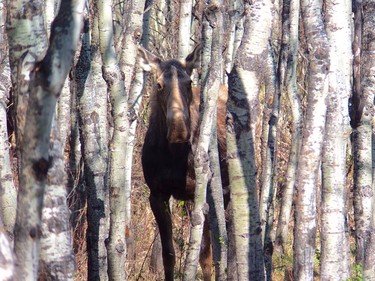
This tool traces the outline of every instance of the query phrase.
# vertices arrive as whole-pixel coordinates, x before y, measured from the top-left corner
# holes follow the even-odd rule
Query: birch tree
[[[227,280],[227,270],[229,266],[227,260],[228,240],[226,227],[225,208],[228,203],[229,197],[226,156],[226,149],[225,144],[218,140],[218,135],[225,140],[225,124],[221,124],[221,121],[225,120],[226,108],[215,109],[213,120],[220,120],[220,126],[217,121],[212,123],[212,132],[208,150],[210,170],[210,176],[207,189],[207,202],[209,207],[207,219],[208,220],[211,236],[213,263],[215,267],[215,276],[216,280]],[[210,68],[211,62],[212,49],[223,44],[223,23],[218,23],[219,20],[223,21],[224,14],[216,19],[216,10],[211,11],[210,9],[215,7],[207,3],[202,16],[202,46],[204,51],[202,53],[202,71],[201,77],[202,85],[206,85],[208,81],[208,77],[212,76]],[[223,60],[219,58],[214,67],[220,67],[215,71],[215,75],[221,75],[214,78],[219,80],[221,84]],[[226,99],[223,105],[223,95],[227,93],[227,88],[221,85],[220,92],[219,96],[221,100],[219,106],[226,106]],[[202,103],[204,104],[210,92],[204,90],[201,96]],[[219,4],[224,7],[223,3]],[[214,58],[214,62],[218,59]]]
[[[350,122],[353,129],[351,138],[353,155],[354,169],[353,180],[354,192],[354,218],[356,230],[356,263],[363,264],[366,245],[366,241],[371,222],[371,204],[374,191],[372,175],[368,171],[373,169],[373,162],[371,146],[373,141],[372,124],[372,120],[374,115],[373,94],[372,78],[370,78],[373,73],[371,63],[373,63],[373,57],[371,54],[371,40],[373,32],[370,27],[373,22],[371,18],[374,13],[373,5],[369,2],[363,3],[359,1],[355,1],[353,6],[355,15],[354,21],[355,25],[355,32],[353,48],[354,50],[354,80],[353,95],[351,99],[350,116],[351,120]]]
[[[328,75],[329,77],[329,92],[327,100],[327,115],[324,142],[322,168],[322,208],[321,219],[322,223],[321,228],[321,280],[346,280],[349,276],[349,269],[348,244],[345,231],[345,219],[346,215],[345,208],[346,174],[346,151],[348,136],[349,118],[347,102],[351,92],[351,77],[352,73],[351,68],[352,63],[351,36],[351,7],[350,2],[343,2],[339,4],[333,1],[326,1],[326,30],[329,42],[329,54],[330,66]]]
[[[8,238],[8,234],[2,229],[0,229],[0,275],[2,280],[5,281],[11,281],[16,279],[15,265],[15,261],[13,253],[11,244]],[[3,225],[0,217],[0,227],[4,226]]]
[[[125,184],[124,188],[125,196],[125,218],[126,228],[132,236],[131,215],[131,189],[132,183],[131,179],[132,173],[132,159],[135,140],[136,118],[142,95],[141,95],[143,83],[143,72],[140,68],[136,68],[137,52],[138,44],[141,38],[142,32],[143,11],[145,4],[145,0],[140,1],[131,1],[129,10],[126,12],[129,14],[123,39],[122,37],[123,47],[119,60],[119,66],[125,77],[124,79],[125,95],[128,103],[127,108],[131,114],[128,114],[128,133],[127,142],[125,148]],[[129,245],[128,246],[133,247],[133,245]]]
[[[363,274],[364,280],[375,280],[375,211],[374,213],[375,207],[375,196],[373,196],[372,199],[372,210],[371,224],[367,241],[366,242],[367,244],[365,249],[364,258]]]
[[[210,175],[209,160],[208,150],[212,134],[212,123],[216,121],[215,114],[221,81],[221,66],[222,62],[221,57],[222,49],[222,32],[219,27],[222,26],[223,18],[221,9],[222,5],[221,1],[208,2],[205,12],[208,21],[212,30],[211,59],[210,63],[211,67],[208,73],[207,81],[203,90],[203,94],[205,100],[201,107],[203,114],[199,131],[200,133],[194,159],[194,167],[196,178],[196,185],[194,203],[194,208],[192,212],[192,226],[190,235],[189,246],[184,274],[184,280],[195,280],[203,230],[203,225],[207,211],[205,206],[206,202],[206,189]],[[210,280],[210,272],[206,272],[203,280]]]
[[[285,76],[281,73],[280,79],[282,87],[286,91],[288,100],[291,106],[292,120],[291,137],[292,141],[289,153],[288,165],[286,175],[287,184],[283,192],[276,234],[275,243],[276,249],[280,252],[284,252],[286,248],[287,243],[290,217],[292,208],[293,194],[296,176],[297,164],[302,136],[302,111],[300,98],[297,89],[297,78],[296,76],[298,52],[299,18],[300,1],[296,0],[284,1],[283,14],[283,43],[281,52],[282,64],[286,64]],[[285,43],[284,40],[289,40]]]
[[[182,0],[181,2],[180,0],[179,22],[178,45],[178,58],[182,59],[186,57],[189,53],[191,28],[192,17],[192,0]]]
[[[125,152],[127,133],[128,129],[127,110],[127,96],[125,95],[124,78],[117,63],[117,59],[113,39],[112,16],[112,1],[97,1],[99,26],[100,45],[100,49],[103,65],[103,76],[107,84],[111,97],[112,112],[114,127],[113,136],[110,145],[109,184],[110,194],[110,223],[109,238],[107,246],[108,256],[108,275],[111,280],[126,280],[125,268],[126,252],[126,245],[125,234],[126,230],[125,213],[126,204],[125,195],[125,161],[126,157]]]
[[[262,2],[256,0],[250,7],[245,5],[245,12],[244,33],[241,44],[238,49],[233,68],[229,76],[229,92],[228,109],[230,116],[228,120],[227,136],[229,171],[231,186],[231,200],[232,204],[236,249],[238,280],[245,280],[251,279],[258,280],[264,280],[264,261],[258,197],[259,187],[257,182],[255,156],[257,151],[256,142],[256,128],[259,124],[259,118],[260,106],[258,97],[261,84],[264,80],[265,69],[259,67],[261,61],[267,60],[268,52],[268,41],[271,33],[272,15],[272,1]]]
[[[361,69],[361,78],[362,96],[364,100],[364,109],[360,124],[358,128],[359,132],[363,129],[366,133],[368,128],[372,128],[372,147],[374,150],[374,105],[375,61],[375,33],[374,29],[375,19],[375,2],[368,0],[363,2],[363,27]],[[359,235],[366,235],[363,241],[357,241],[357,256],[362,255],[361,249],[363,252],[363,274],[364,280],[375,280],[375,273],[374,266],[375,262],[374,231],[375,196],[374,179],[371,183],[368,181],[369,186],[359,185],[359,197],[355,200],[361,200],[362,206],[358,211],[363,212],[360,219],[356,221],[356,227],[359,226]],[[358,170],[368,170],[372,162],[372,170],[374,175],[374,159],[369,162],[360,162],[356,164],[364,164],[364,166],[357,166]],[[367,160],[362,153],[366,153],[365,150],[358,150],[360,160]],[[359,148],[364,148],[361,144]],[[371,151],[366,152],[371,155]],[[363,242],[363,249],[361,243],[358,242]],[[364,141],[363,145],[367,144]],[[368,172],[366,173],[371,175],[372,174]],[[359,236],[360,240],[363,237]]]
[[[74,255],[72,247],[72,242],[70,222],[70,211],[67,205],[67,176],[65,171],[64,150],[64,145],[66,138],[67,130],[59,130],[59,123],[55,118],[53,121],[49,153],[50,157],[54,159],[53,163],[48,172],[48,179],[46,187],[42,213],[41,236],[41,255],[39,270],[39,277],[51,280],[73,280],[74,270],[75,265],[74,260]],[[69,121],[69,108],[66,108],[65,112],[58,116],[60,120]],[[70,96],[70,91],[64,91],[65,98]],[[66,118],[63,117],[64,113]]]
[[[230,72],[233,66],[233,64],[239,44],[242,38],[242,33],[239,29],[239,25],[243,24],[243,16],[242,18],[243,10],[243,5],[241,1],[235,0],[231,0],[225,7],[227,10],[227,25],[226,32],[228,32],[227,47],[225,54],[225,63],[224,68],[226,73],[223,73],[225,83],[227,83],[228,78],[227,73],[231,73]]]
[[[60,10],[52,26],[50,44],[43,59],[37,63],[32,65],[32,71],[28,72],[26,68],[16,69],[16,73],[23,73],[23,79],[17,82],[29,81],[21,87],[17,87],[17,94],[22,93],[29,96],[29,104],[26,112],[20,111],[25,114],[20,121],[25,120],[24,130],[20,141],[21,159],[20,166],[18,204],[15,231],[15,251],[18,262],[18,279],[25,280],[35,280],[37,276],[40,248],[40,228],[44,189],[50,162],[48,151],[52,119],[55,109],[56,102],[71,65],[81,28],[83,7],[84,1],[67,1],[62,1]],[[26,36],[26,40],[37,39],[28,46],[45,46],[45,32],[42,19],[43,13],[41,3],[18,2],[12,1],[10,13],[10,22],[8,32],[9,38],[13,45],[17,44],[24,44],[22,36]],[[20,56],[16,53],[12,53],[12,65],[24,66],[27,61],[32,57],[33,49],[28,53],[24,53]],[[25,14],[29,8],[35,8],[34,25]],[[28,27],[37,26],[36,36],[41,35],[41,38],[34,38],[35,33],[26,35],[21,32],[29,32]],[[29,51],[25,47],[22,52]],[[14,82],[18,78],[13,77]]]
[[[5,229],[9,237],[13,238],[13,231],[16,217],[17,197],[17,191],[13,179],[11,159],[10,155],[8,130],[7,121],[7,109],[9,101],[9,90],[11,87],[11,82],[9,60],[7,53],[8,53],[8,47],[5,26],[6,11],[7,11],[4,0],[0,2],[0,78],[0,137],[1,135],[0,147],[0,200],[2,219]]]
[[[80,142],[81,142],[84,165],[84,176],[87,198],[87,224],[88,270],[88,279],[93,280],[107,280],[107,254],[105,242],[108,236],[109,212],[108,171],[108,145],[107,94],[107,86],[103,78],[101,69],[102,63],[99,51],[99,35],[97,10],[91,5],[90,20],[86,19],[79,60],[76,66],[76,84],[79,112]]]
[[[313,280],[313,260],[315,253],[316,221],[316,187],[318,180],[318,172],[320,165],[321,156],[326,115],[326,99],[328,88],[329,52],[330,49],[324,27],[319,1],[302,1],[301,6],[303,26],[307,39],[310,64],[309,68],[307,106],[303,130],[303,136],[296,180],[296,189],[297,195],[295,203],[294,253],[293,269],[293,273],[295,280]]]

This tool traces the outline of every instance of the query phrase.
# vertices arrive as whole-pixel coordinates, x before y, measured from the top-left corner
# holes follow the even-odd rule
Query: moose
[[[198,118],[199,120],[200,87],[192,87],[191,76],[193,69],[199,67],[201,47],[199,44],[186,58],[181,60],[173,59],[164,61],[140,47],[138,52],[140,63],[145,71],[152,71],[156,80],[151,91],[150,102],[149,126],[145,136],[142,152],[142,162],[144,178],[150,190],[149,202],[160,231],[165,280],[169,281],[174,280],[175,255],[172,237],[172,225],[169,204],[169,200],[171,196],[179,200],[193,200],[195,187],[194,155],[199,133]],[[225,123],[226,113],[227,90],[223,85],[219,95],[217,114],[217,130],[222,180],[224,188],[229,187],[226,157]],[[205,281],[211,280],[212,262],[212,256],[208,223],[206,218],[205,222],[202,245],[200,252],[200,263]],[[226,203],[229,193],[225,192]]]

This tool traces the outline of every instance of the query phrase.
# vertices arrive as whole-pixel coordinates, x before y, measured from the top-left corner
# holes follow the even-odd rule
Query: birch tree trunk
[[[126,241],[125,234],[126,230],[125,213],[126,204],[125,195],[125,161],[126,157],[125,152],[128,128],[127,111],[127,97],[125,94],[124,81],[124,77],[118,65],[113,40],[112,15],[112,1],[107,1],[99,0],[97,2],[99,22],[100,50],[103,64],[103,76],[106,82],[111,96],[112,112],[114,127],[113,136],[110,145],[109,182],[110,196],[110,222],[109,239],[107,244],[108,258],[108,274],[110,280],[126,280],[125,266],[126,256]]]
[[[210,166],[211,177],[208,184],[207,191],[207,202],[209,206],[209,212],[207,217],[211,234],[213,261],[215,268],[215,280],[227,280],[227,271],[228,265],[227,258],[228,240],[226,226],[225,211],[225,207],[228,203],[229,192],[227,179],[222,180],[222,176],[221,169],[227,169],[226,164],[226,155],[222,154],[226,152],[226,147],[219,147],[218,138],[218,134],[225,139],[225,131],[223,129],[224,123],[219,128],[216,122],[212,122],[212,132],[208,151]],[[209,10],[210,5],[203,15],[202,36],[203,49],[205,50],[202,55],[202,77],[203,85],[205,85],[210,74],[211,62],[211,53],[212,46],[215,48],[223,44],[223,24],[218,24],[211,18],[215,16],[215,12],[211,14]],[[218,65],[213,65],[220,68],[216,71],[220,76],[215,78],[220,80],[223,75],[221,69],[223,62],[220,58]],[[218,120],[218,114],[226,114],[221,108],[219,113],[217,108],[212,120]],[[205,90],[201,98],[205,100],[208,93]],[[228,90],[221,85],[220,93]],[[219,116],[220,120],[225,120],[225,116]],[[226,199],[222,196],[224,192]],[[212,40],[217,40],[212,44]],[[224,174],[228,171],[223,170]],[[218,38],[213,38],[214,35]],[[217,150],[220,149],[221,153]],[[213,31],[215,28],[215,34]]]
[[[370,228],[367,242],[364,254],[363,276],[364,281],[365,280],[374,281],[375,279],[375,210],[375,196],[373,196],[372,199],[372,211],[371,224]]]
[[[263,230],[263,238],[265,265],[266,268],[267,280],[272,280],[272,261],[274,238],[274,233],[273,229],[275,201],[277,182],[277,165],[276,161],[277,149],[277,131],[280,107],[280,96],[281,96],[278,79],[276,75],[276,64],[273,54],[272,46],[271,45],[268,54],[268,58],[265,64],[266,71],[267,73],[265,81],[266,87],[266,100],[264,112],[263,123],[262,129],[264,133],[264,137],[263,140],[266,141],[267,146],[262,148],[265,150],[263,161],[262,174],[262,185],[260,201],[260,213],[261,217],[264,222]],[[266,127],[264,123],[268,123]]]
[[[56,102],[71,65],[81,28],[83,7],[84,1],[67,1],[62,2],[59,12],[52,26],[50,45],[43,60],[37,63],[28,77],[30,82],[25,88],[19,89],[29,95],[30,102],[25,117],[25,128],[21,142],[21,165],[19,179],[20,185],[19,189],[17,215],[15,229],[15,251],[18,262],[18,280],[36,280],[39,260],[41,227],[41,218],[44,190],[48,170],[51,165],[48,150],[52,119],[55,109]],[[16,44],[18,36],[17,29],[11,29],[9,35],[13,36],[12,43]],[[19,13],[20,26],[27,23],[26,17]],[[38,15],[42,16],[42,6],[34,6]],[[20,65],[26,61],[19,61]],[[29,11],[24,8],[24,12]]]
[[[206,202],[207,186],[211,171],[209,165],[209,156],[208,151],[212,133],[213,122],[216,122],[215,114],[217,107],[217,102],[219,94],[221,73],[221,66],[222,62],[221,58],[222,48],[222,32],[220,28],[223,22],[222,7],[222,1],[211,1],[205,10],[205,14],[209,22],[212,29],[211,60],[211,68],[208,74],[207,81],[203,89],[203,96],[206,97],[204,103],[201,103],[201,110],[203,114],[201,121],[199,132],[199,138],[194,159],[194,166],[196,178],[196,186],[195,191],[194,206],[191,217],[191,226],[189,245],[185,266],[183,281],[196,280],[196,275],[204,223],[205,217],[208,211]],[[210,273],[205,273],[209,276],[204,275],[204,280],[210,280]]]
[[[372,146],[374,146],[374,104],[375,66],[375,32],[374,28],[375,22],[375,2],[372,0],[363,1],[363,22],[362,61],[361,78],[362,94],[366,101],[365,104],[365,108],[360,127],[364,126],[369,127],[368,122],[372,122]],[[364,280],[375,280],[375,198],[374,179],[371,185],[361,187],[360,196],[362,200],[363,220],[364,224],[363,229],[365,235],[364,245],[363,276]],[[358,252],[362,248],[357,249],[357,254],[362,254]],[[372,159],[372,170],[373,168],[374,159]],[[364,166],[364,170],[370,166]],[[370,201],[372,201],[372,206],[370,205]],[[371,151],[367,153],[371,155]],[[372,175],[368,171],[367,174]]]
[[[7,122],[7,109],[9,101],[9,90],[11,87],[11,79],[9,61],[7,54],[8,52],[8,47],[5,26],[6,13],[7,9],[5,4],[5,0],[1,0],[0,4],[0,79],[0,155],[0,202],[2,219],[6,232],[13,241],[13,231],[16,217],[17,199],[17,191],[13,181],[12,166],[10,157],[8,129]]]
[[[229,77],[229,89],[230,97],[228,101],[228,109],[230,116],[228,123],[227,139],[228,151],[229,173],[231,185],[231,199],[233,210],[233,217],[235,236],[238,280],[264,280],[264,260],[259,206],[258,197],[259,187],[256,176],[256,169],[255,156],[258,151],[255,141],[256,137],[256,128],[259,124],[259,118],[260,106],[258,96],[261,84],[264,78],[265,69],[259,67],[268,57],[268,41],[271,33],[272,17],[272,1],[255,1],[251,7],[245,7],[244,35],[235,60],[233,69]]]
[[[284,1],[283,13],[284,13],[283,26],[283,41],[288,40],[287,42],[283,42],[281,55],[287,64],[285,76],[281,74],[281,82],[287,93],[288,100],[291,106],[292,120],[291,139],[292,139],[286,176],[287,183],[283,192],[276,234],[275,243],[276,250],[283,253],[285,251],[288,238],[290,216],[291,214],[294,187],[295,183],[298,158],[299,156],[300,144],[302,137],[302,111],[300,97],[299,99],[297,88],[297,79],[296,75],[297,71],[298,46],[299,24],[299,20],[300,0],[291,0],[289,1]]]
[[[136,71],[137,48],[141,37],[143,17],[143,12],[145,4],[145,0],[139,1],[131,1],[127,26],[123,40],[123,46],[120,59],[120,69],[125,75],[124,80],[125,94],[128,104],[127,108],[132,109],[132,105],[129,105],[129,101],[140,98],[140,76],[143,72],[140,70]],[[124,191],[125,193],[125,218],[126,228],[131,237],[133,234],[131,223],[131,202],[130,197],[132,184],[131,180],[132,170],[132,161],[134,142],[132,138],[133,132],[127,132],[129,135],[126,143],[125,150],[125,181]],[[128,115],[128,119],[131,116],[127,123],[131,130],[135,130],[135,123],[133,122],[134,114]],[[128,247],[133,248],[129,241],[133,241],[135,239],[129,239]],[[133,109],[137,110],[137,105]],[[135,87],[133,91],[131,90]]]
[[[3,225],[0,216],[0,272],[1,280],[6,281],[11,281],[16,280],[15,261],[14,254],[13,256],[12,246],[8,238],[8,234],[3,230]]]
[[[350,1],[345,1],[338,4],[334,1],[326,1],[326,30],[329,42],[329,57],[330,61],[329,78],[329,92],[327,100],[327,115],[324,142],[322,168],[322,193],[321,234],[321,280],[346,280],[349,276],[349,258],[348,254],[349,246],[346,238],[345,223],[346,212],[345,207],[346,175],[346,150],[349,132],[349,118],[347,102],[351,92],[352,59],[351,40],[351,5]]]
[[[107,99],[107,87],[102,77],[101,67],[102,63],[99,51],[99,34],[97,13],[95,9],[91,9],[91,21],[92,25],[86,20],[85,24],[82,47],[79,60],[76,67],[76,75],[77,91],[79,114],[79,122],[81,142],[84,165],[84,176],[86,188],[87,200],[87,221],[88,275],[88,280],[107,280],[107,254],[105,242],[108,236],[109,214],[108,168],[108,140]]]
[[[294,250],[293,273],[295,280],[313,280],[314,265],[313,260],[315,253],[316,221],[316,186],[318,182],[318,173],[320,165],[326,114],[326,97],[328,90],[329,52],[330,49],[324,27],[319,1],[307,1],[303,0],[301,4],[302,18],[309,50],[309,58],[310,64],[309,68],[307,106],[301,148],[301,153],[299,159],[296,183],[295,221],[294,236]]]
[[[356,30],[355,39],[360,39],[355,41],[355,60],[354,69],[355,85],[352,100],[351,124],[353,128],[352,137],[352,141],[354,160],[354,173],[353,177],[354,191],[354,216],[356,231],[356,262],[359,264],[364,262],[364,253],[367,242],[366,241],[370,227],[372,206],[371,207],[372,198],[374,191],[372,174],[367,171],[372,170],[373,161],[371,148],[373,140],[372,125],[372,120],[374,116],[374,106],[373,101],[374,97],[373,88],[373,65],[374,61],[371,44],[373,40],[373,31],[371,25],[373,23],[374,9],[374,4],[370,1],[368,2],[356,2],[356,19],[355,17]],[[363,12],[363,18],[360,17]],[[360,40],[361,36],[363,41]]]
[[[39,278],[50,280],[73,280],[75,265],[74,255],[72,247],[72,242],[70,222],[70,211],[67,205],[67,192],[66,188],[67,182],[67,176],[65,171],[64,152],[64,141],[67,135],[59,136],[68,133],[58,129],[57,121],[55,119],[52,130],[52,136],[50,142],[50,147],[49,156],[53,159],[53,163],[48,173],[48,181],[46,187],[42,214],[41,237],[41,256]],[[70,91],[64,93],[70,95]]]
[[[243,10],[243,4],[238,0],[231,0],[227,7],[226,6],[228,17],[228,26],[226,30],[228,32],[227,47],[225,58],[225,64],[224,68],[226,73],[223,73],[224,80],[227,84],[228,77],[228,73],[232,70],[234,60],[236,56],[236,52],[239,44],[235,42],[237,31],[236,33],[238,22],[241,21]]]
[[[189,53],[190,49],[190,41],[192,14],[192,0],[182,0],[181,2],[180,0],[179,22],[178,45],[178,58],[182,59],[186,57]]]
[[[141,44],[145,49],[149,49],[148,48],[150,37],[150,22],[151,10],[154,0],[145,0],[145,10],[143,15],[142,32]]]
[[[28,79],[29,73],[36,61],[41,59],[45,53],[48,46],[47,39],[47,34],[45,28],[43,17],[43,1],[34,1],[30,3],[26,0],[17,0],[13,1],[7,0],[7,28],[9,47],[9,58],[11,70],[11,77],[14,94],[14,113],[16,117],[16,130],[15,128],[17,147],[22,143],[23,129],[25,125],[28,100],[29,96],[27,87],[29,83]],[[32,18],[24,16],[28,11],[32,11]],[[17,149],[18,159],[20,159],[20,149]]]

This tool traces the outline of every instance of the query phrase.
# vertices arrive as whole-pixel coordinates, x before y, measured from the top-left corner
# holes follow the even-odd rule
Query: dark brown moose
[[[157,79],[150,97],[150,115],[149,126],[145,138],[142,151],[142,163],[145,180],[150,189],[150,204],[160,231],[165,278],[166,281],[174,280],[175,253],[172,240],[172,225],[169,206],[169,200],[171,196],[180,200],[192,200],[194,196],[195,185],[194,160],[194,153],[198,137],[198,125],[200,93],[200,89],[192,87],[191,75],[194,68],[198,68],[201,49],[200,44],[183,60],[173,60],[163,61],[140,47],[139,52],[140,63],[145,71],[153,71]],[[218,105],[218,125],[217,129],[223,181],[223,186],[228,186],[228,180],[225,156],[225,122],[227,90],[222,87]],[[206,219],[200,256],[200,261],[205,281],[211,280],[212,259],[209,229]]]

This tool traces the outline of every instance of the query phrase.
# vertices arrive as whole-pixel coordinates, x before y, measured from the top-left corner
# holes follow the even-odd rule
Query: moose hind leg
[[[162,196],[151,192],[149,199],[152,210],[159,228],[162,246],[162,251],[165,279],[167,281],[173,281],[174,279],[175,254],[173,246],[172,235],[172,225],[169,206],[169,197]]]
[[[204,281],[210,281],[211,279],[212,267],[212,257],[211,240],[208,221],[207,220],[207,215],[204,222],[203,231],[202,242],[200,252],[200,265],[202,269]]]

